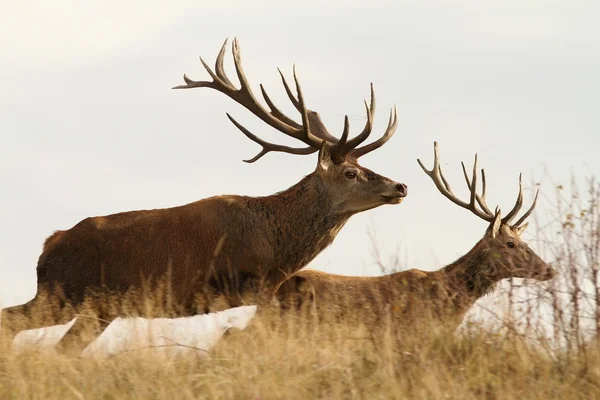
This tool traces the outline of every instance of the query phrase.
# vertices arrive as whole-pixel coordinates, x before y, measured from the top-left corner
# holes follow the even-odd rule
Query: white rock
[[[183,352],[196,352],[203,353],[213,347],[228,329],[233,328],[244,330],[256,313],[256,305],[233,308],[215,313],[179,318],[117,318],[108,326],[96,340],[86,347],[82,353],[82,357],[114,355],[120,353],[130,351],[150,351],[166,353],[170,355]],[[76,318],[65,324],[19,332],[14,339],[12,348],[16,351],[21,351],[27,348],[36,347],[51,350],[75,322]]]

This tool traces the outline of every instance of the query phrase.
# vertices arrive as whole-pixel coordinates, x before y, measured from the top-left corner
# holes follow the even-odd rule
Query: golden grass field
[[[364,330],[351,329],[343,322],[336,325],[312,325],[294,317],[276,321],[263,314],[244,331],[236,331],[226,336],[208,354],[192,348],[186,355],[167,358],[150,349],[91,359],[61,356],[48,351],[36,351],[14,354],[5,350],[0,354],[0,399],[195,399],[199,398],[238,399],[311,399],[315,398],[404,399],[600,399],[600,348],[589,345],[576,351],[553,352],[529,344],[521,336],[489,331],[473,326],[463,335],[453,335],[442,330],[437,332],[401,333],[402,329],[387,326],[370,335]]]

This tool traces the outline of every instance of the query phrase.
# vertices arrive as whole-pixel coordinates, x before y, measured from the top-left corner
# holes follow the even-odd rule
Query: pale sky
[[[476,151],[489,179],[489,204],[508,210],[514,202],[519,171],[527,184],[541,176],[545,165],[555,181],[566,182],[570,173],[600,173],[600,42],[600,3],[591,1],[327,1],[118,1],[90,2],[56,0],[10,2],[1,0],[0,33],[1,96],[0,104],[0,306],[24,303],[36,293],[35,267],[44,241],[54,230],[68,229],[86,217],[132,210],[171,207],[219,194],[267,195],[287,188],[315,169],[317,155],[297,156],[270,153],[255,164],[242,163],[261,149],[242,135],[225,117],[227,111],[261,137],[296,146],[222,94],[205,88],[177,92],[169,88],[182,83],[183,72],[197,80],[209,78],[197,59],[201,55],[211,66],[225,38],[239,38],[246,73],[256,93],[261,82],[280,107],[296,117],[280,84],[277,66],[290,77],[295,62],[309,109],[318,110],[331,131],[341,134],[344,113],[351,115],[352,133],[357,135],[364,123],[363,101],[373,81],[377,97],[374,138],[383,133],[391,106],[398,105],[399,123],[395,136],[383,147],[360,160],[364,166],[409,186],[409,195],[401,206],[385,206],[354,216],[327,250],[309,266],[339,274],[378,275],[367,231],[375,229],[380,248],[390,256],[400,247],[408,268],[437,269],[468,251],[484,233],[487,223],[445,200],[415,162],[418,157],[431,166],[434,140],[438,140],[446,174],[457,192],[466,195],[459,161],[471,162]],[[542,216],[549,203],[543,198],[537,210]],[[229,50],[224,63],[234,77]],[[552,196],[552,187],[542,184],[542,195]]]

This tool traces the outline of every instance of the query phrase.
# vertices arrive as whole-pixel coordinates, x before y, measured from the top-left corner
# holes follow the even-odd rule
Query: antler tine
[[[224,61],[224,57],[226,52],[226,48],[228,41],[226,38],[222,46],[215,62],[215,71],[217,76],[225,83],[230,87],[235,88],[234,84],[230,81],[225,72],[223,63]]]
[[[365,99],[366,112],[367,116],[367,120],[361,134],[356,137],[358,137],[367,132],[368,132],[367,136],[371,134],[376,107],[376,101],[373,83],[371,81],[370,86],[370,103],[369,105]]]
[[[434,142],[434,164],[431,171],[427,170],[419,159],[417,159],[418,163],[427,175],[431,177],[436,174],[439,179],[434,181],[434,183],[442,185],[442,189],[453,195],[452,191],[449,184],[443,175],[440,166],[438,146],[437,142]]]
[[[234,62],[235,70],[239,80],[242,92],[244,90],[247,92],[251,91],[250,86],[245,75],[242,64],[241,59],[241,54],[239,44],[236,37],[232,44],[232,51]]]
[[[434,143],[434,164],[431,170],[427,170],[421,160],[417,159],[418,163],[422,169],[432,180],[438,189],[441,193],[452,201],[459,205],[463,207],[467,205],[455,197],[448,183],[444,177],[441,171],[439,157],[438,145],[436,140]]]
[[[477,166],[478,156],[476,152],[473,168],[472,175],[473,176],[472,181],[468,177],[464,163],[461,162],[464,177],[466,181],[471,194],[471,203],[474,207],[477,200],[477,203],[485,214],[491,217],[495,216],[489,209],[486,203],[485,199],[487,182],[486,181],[484,169],[481,169],[482,175],[482,195],[477,194],[476,187],[477,189]]]
[[[340,140],[329,133],[325,127],[317,111],[307,110],[309,123],[310,125],[311,134],[330,143],[336,143]],[[302,126],[290,118],[281,111],[277,107],[269,97],[262,83],[260,86],[263,98],[269,107],[273,115],[289,125],[294,127],[301,130]],[[283,81],[284,87],[290,98],[295,105],[298,102],[291,92],[285,78],[279,69],[278,69]]]
[[[395,105],[391,110],[388,125],[386,130],[382,137],[375,141],[371,143],[361,147],[359,147],[351,151],[349,154],[355,158],[359,159],[358,158],[368,153],[381,147],[392,137],[396,130],[397,126],[397,110]]]
[[[366,100],[365,105],[367,120],[362,132],[358,135],[350,140],[341,139],[334,147],[332,150],[332,155],[338,159],[344,159],[347,154],[348,154],[368,138],[372,131],[373,123],[373,116],[375,109],[375,97],[373,85],[371,82],[370,89],[371,100],[369,104]],[[344,132],[345,134],[347,127],[349,130],[349,125],[345,121]],[[346,115],[346,120],[349,118]]]
[[[295,107],[299,112],[302,112],[300,105],[299,99],[296,98],[287,82],[287,81],[284,75],[280,69],[278,67],[278,71],[282,80],[283,85],[287,95],[290,100]],[[295,68],[295,63],[293,66],[294,75],[294,79],[296,79]]]
[[[477,153],[475,153],[474,162],[472,170],[472,177],[471,182],[468,178],[464,162],[461,162],[461,164],[466,182],[470,192],[470,197],[469,204],[471,207],[475,206],[476,199],[477,193],[476,194],[477,184],[477,159],[478,161]]]
[[[363,129],[361,133],[344,144],[344,149],[349,151],[355,148],[363,142],[368,138],[372,131],[373,123],[373,117],[375,109],[375,97],[373,85],[371,83],[370,91],[371,99],[370,104],[365,100],[365,105],[367,120]]]
[[[311,128],[311,132],[313,135],[326,141],[329,143],[334,144],[338,143],[340,139],[330,134],[324,125],[318,112],[312,110],[308,110],[308,116],[310,123]]]
[[[185,85],[178,85],[171,88],[174,89],[188,89],[198,87],[209,87],[221,91],[227,90],[228,91],[235,91],[235,88],[224,72],[222,64],[228,40],[226,38],[221,48],[215,64],[216,74],[215,74],[202,57],[199,57],[201,63],[213,80],[213,82],[205,81],[195,81],[191,79],[184,73],[183,78],[186,83]]]
[[[272,101],[268,95],[262,84],[260,84],[261,92],[264,99],[271,111],[271,112],[275,117],[280,119],[289,125],[295,127],[296,129],[300,129],[303,127],[295,121],[290,118],[278,109]]]
[[[337,144],[333,147],[331,151],[333,160],[338,163],[343,161],[348,153],[349,152],[348,148],[351,146],[348,141],[349,129],[349,119],[348,115],[345,115],[343,133]],[[369,109],[365,102],[366,107],[368,112]],[[367,119],[370,120],[369,112]]]
[[[485,199],[487,186],[485,174],[485,172],[483,168],[481,169],[482,183],[482,196],[481,194],[482,199]]]
[[[513,208],[503,219],[502,217],[502,223],[505,224],[509,224],[512,219],[516,216],[522,207],[523,203],[523,190],[522,175],[520,172],[519,177],[519,190],[518,194],[517,199]]]
[[[490,210],[486,202],[486,195],[487,185],[485,173],[484,169],[482,167],[481,171],[482,183],[482,193],[480,197],[478,194],[477,199],[478,203],[483,210],[485,212],[490,215],[494,215]]]
[[[263,148],[257,155],[250,159],[242,160],[247,163],[253,163],[269,152],[273,151],[276,152],[284,152],[297,155],[304,155],[311,154],[319,150],[313,147],[299,148],[294,148],[287,146],[274,144],[263,140],[259,138],[238,122],[228,113],[226,113],[227,116],[234,125],[251,140],[261,145]]]
[[[491,221],[493,217],[484,211],[480,210],[476,207],[476,201],[477,197],[476,190],[476,162],[473,170],[474,172],[473,184],[470,183],[463,163],[463,169],[471,194],[469,203],[460,200],[453,192],[449,184],[443,176],[440,165],[438,144],[436,140],[434,143],[434,165],[431,171],[426,169],[420,159],[416,159],[424,172],[431,178],[435,185],[442,194],[451,201],[459,206],[468,210],[479,217],[489,222]]]
[[[297,76],[296,69],[294,63],[293,70],[293,75],[297,93],[298,105],[298,110],[302,117],[302,121],[304,128],[302,131],[309,142],[317,144],[316,145],[319,149],[323,139],[315,137],[311,132],[308,111],[306,107],[302,90]]]
[[[338,143],[339,139],[329,133],[322,121],[317,111],[308,110],[308,119],[311,125],[311,134],[318,138],[326,141],[331,144]],[[288,97],[298,111],[302,113],[302,108],[298,99],[294,95],[282,71],[278,68],[279,73],[285,90]],[[294,79],[296,80],[295,66],[294,64]]]
[[[539,193],[539,189],[538,188],[535,195],[534,200],[531,206],[527,211],[513,226],[518,227],[530,216],[534,209],[536,205],[538,198]]]

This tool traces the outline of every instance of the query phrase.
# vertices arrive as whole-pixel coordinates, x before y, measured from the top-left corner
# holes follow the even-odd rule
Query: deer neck
[[[491,255],[489,250],[481,240],[466,254],[453,263],[448,265],[440,271],[447,282],[447,287],[454,300],[456,307],[460,308],[463,314],[480,298],[494,290],[499,279],[493,272],[493,267],[491,263]]]
[[[268,228],[273,234],[271,240],[278,251],[279,265],[275,280],[282,280],[306,265],[328,246],[332,243],[338,233],[351,216],[337,213],[332,199],[327,190],[323,181],[316,173],[312,173],[287,190],[268,196],[259,199],[269,216],[265,220]]]

